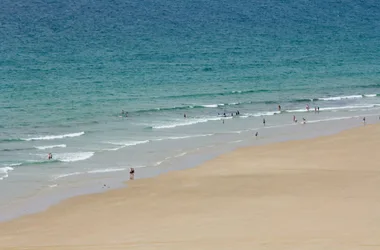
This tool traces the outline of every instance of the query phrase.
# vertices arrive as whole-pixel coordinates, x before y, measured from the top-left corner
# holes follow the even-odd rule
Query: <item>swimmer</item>
[[[135,171],[134,168],[130,168],[130,173],[129,171],[130,175],[130,180],[133,180],[134,179],[134,175]]]

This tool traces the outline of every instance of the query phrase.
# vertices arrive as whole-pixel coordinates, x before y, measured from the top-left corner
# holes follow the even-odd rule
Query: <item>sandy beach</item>
[[[380,249],[380,167],[377,156],[380,151],[380,125],[369,125],[340,133],[336,135],[301,141],[292,141],[256,147],[242,148],[207,162],[196,168],[172,172],[154,178],[136,180],[128,183],[129,187],[98,194],[76,197],[65,201],[41,213],[26,216],[0,224],[0,249],[89,249],[93,250],[114,249],[270,249]]]

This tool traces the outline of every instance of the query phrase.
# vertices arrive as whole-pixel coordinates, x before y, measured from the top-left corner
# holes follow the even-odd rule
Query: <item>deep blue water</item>
[[[126,145],[170,135],[202,134],[219,121],[218,113],[240,111],[245,119],[274,114],[280,103],[284,114],[300,112],[308,103],[311,107],[320,106],[325,112],[348,111],[355,109],[376,109],[380,104],[380,6],[377,1],[216,1],[212,0],[198,1],[128,1],[52,0],[46,1],[2,0],[0,6],[0,161],[3,166],[0,178],[9,172],[9,164],[39,165],[47,152],[35,147],[58,145],[63,146],[51,149],[55,155],[62,154],[58,160],[67,164],[89,158],[104,148],[104,142],[120,139]],[[121,110],[128,111],[129,118],[119,118]],[[187,120],[182,119],[184,112],[189,116]]]

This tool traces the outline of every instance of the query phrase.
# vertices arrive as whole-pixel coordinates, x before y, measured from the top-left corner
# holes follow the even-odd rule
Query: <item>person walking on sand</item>
[[[129,171],[130,175],[130,180],[133,180],[134,179],[134,175],[135,171],[134,168],[130,168],[130,173]]]
[[[296,123],[297,121],[296,117],[297,116],[293,115],[293,122]]]
[[[306,119],[305,118],[301,118],[303,119],[303,124],[306,124]]]
[[[366,125],[366,119],[367,118],[363,117],[363,124]]]

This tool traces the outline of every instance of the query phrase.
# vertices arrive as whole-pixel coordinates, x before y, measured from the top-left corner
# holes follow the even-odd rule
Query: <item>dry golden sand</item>
[[[173,172],[151,179],[133,181],[129,188],[110,191],[106,193],[76,197],[51,208],[47,211],[0,224],[0,249],[87,249],[91,250],[122,249],[250,249],[335,249],[380,249],[380,126],[373,125],[354,129],[332,136],[303,141],[295,141],[256,147],[243,148],[214,159],[197,168]]]

